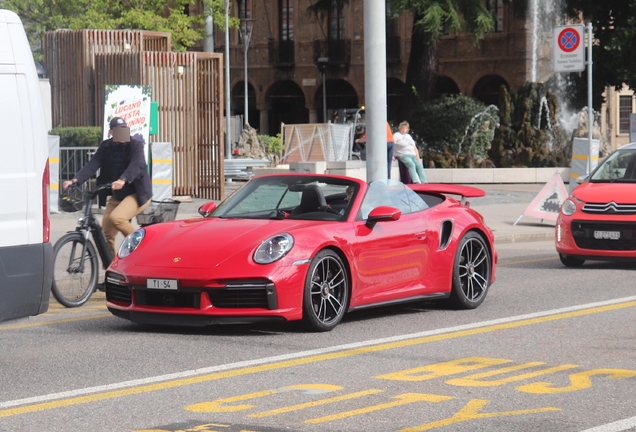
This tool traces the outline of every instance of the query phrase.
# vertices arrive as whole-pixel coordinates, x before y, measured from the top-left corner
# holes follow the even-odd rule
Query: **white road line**
[[[0,409],[35,403],[47,402],[59,399],[121,389],[207,374],[234,369],[242,368],[312,356],[382,344],[468,330],[495,325],[571,312],[629,302],[636,301],[636,295],[617,299],[574,306],[492,320],[458,326],[365,341],[294,353],[214,366],[192,370],[99,386],[91,387],[8,401],[0,403]]]
[[[603,425],[582,431],[580,432],[619,432],[628,430],[636,427],[636,417],[630,418]]]

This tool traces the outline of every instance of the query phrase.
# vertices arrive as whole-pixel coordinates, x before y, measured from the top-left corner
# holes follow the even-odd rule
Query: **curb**
[[[525,242],[546,241],[554,239],[554,232],[550,232],[548,233],[537,233],[515,234],[503,234],[499,235],[495,234],[495,244],[501,244],[520,243]]]

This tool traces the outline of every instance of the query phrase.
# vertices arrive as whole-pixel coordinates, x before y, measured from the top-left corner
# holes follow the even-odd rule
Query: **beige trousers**
[[[126,236],[135,231],[134,226],[130,223],[131,219],[145,210],[151,202],[151,199],[141,206],[138,205],[137,198],[137,193],[129,196],[120,201],[110,197],[104,212],[102,222],[102,228],[108,241],[112,256],[115,257],[115,242],[118,231]]]

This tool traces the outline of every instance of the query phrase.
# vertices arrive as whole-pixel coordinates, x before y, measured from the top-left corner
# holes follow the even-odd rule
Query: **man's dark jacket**
[[[137,201],[140,206],[146,203],[152,196],[152,187],[144,153],[144,144],[137,140],[131,139],[130,143],[114,144],[112,138],[103,141],[99,146],[96,152],[88,163],[76,173],[75,177],[80,185],[96,173],[99,168],[100,174],[98,181],[99,184],[110,182],[120,179],[125,180],[127,184],[132,184],[137,195]],[[124,145],[123,161],[124,171],[121,175],[112,172],[111,153],[112,146]]]

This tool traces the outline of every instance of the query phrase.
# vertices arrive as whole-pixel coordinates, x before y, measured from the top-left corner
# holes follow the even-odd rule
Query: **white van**
[[[8,320],[40,314],[48,310],[50,292],[53,270],[53,249],[50,242],[48,141],[43,103],[33,57],[21,20],[14,12],[0,9],[0,321]]]

